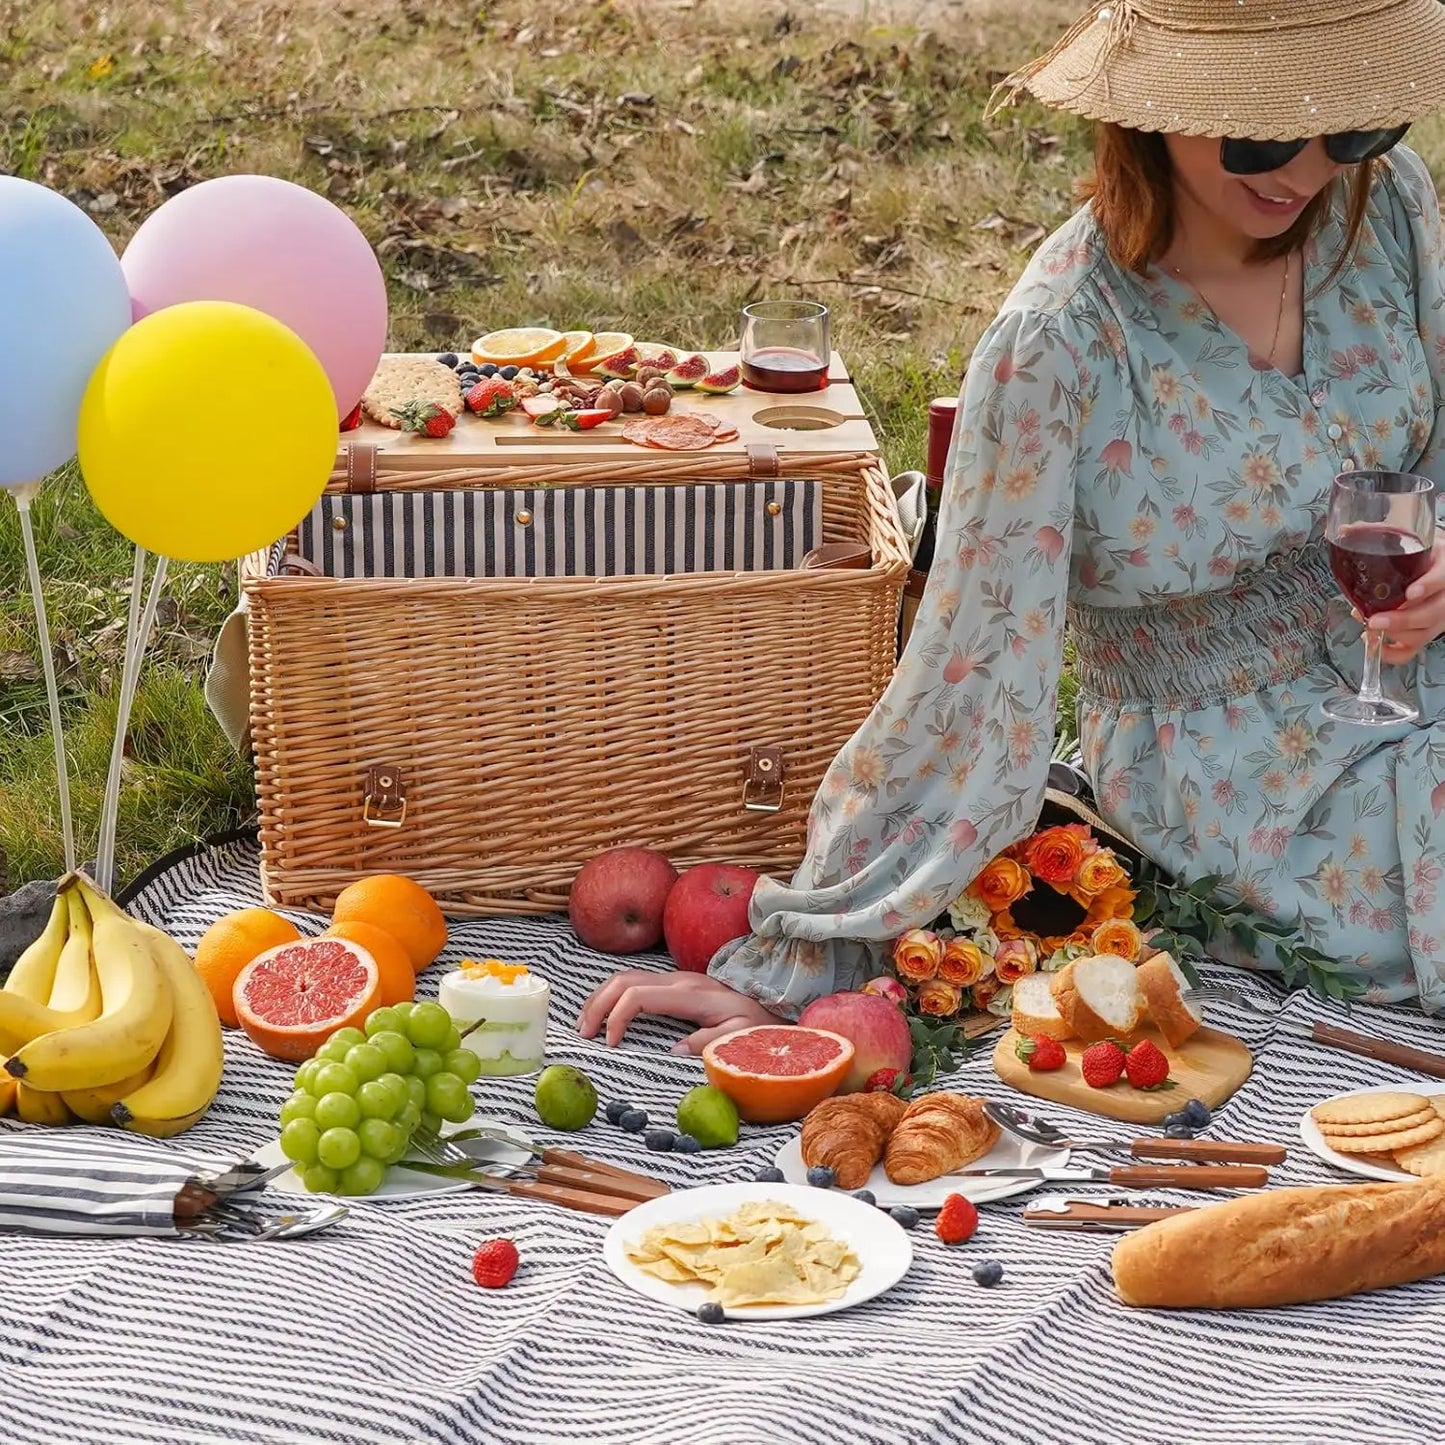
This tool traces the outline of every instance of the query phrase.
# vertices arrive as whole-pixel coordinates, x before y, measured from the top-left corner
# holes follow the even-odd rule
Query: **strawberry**
[[[564,425],[573,430],[586,430],[594,428],[611,419],[613,414],[609,408],[586,408],[578,410],[561,413],[560,419]]]
[[[362,423],[362,407],[359,402],[340,424],[340,431],[347,431],[357,429]]]
[[[519,1263],[519,1254],[511,1239],[495,1239],[482,1244],[475,1253],[472,1265],[473,1277],[478,1285],[491,1289],[501,1288],[508,1284],[515,1274]]]
[[[550,414],[559,410],[562,404],[559,397],[549,394],[540,394],[536,396],[524,398],[521,403],[521,409],[530,417],[539,422],[545,417],[551,419]]]
[[[1041,1035],[1021,1037],[1016,1043],[1016,1055],[1026,1063],[1032,1072],[1043,1072],[1052,1071],[1062,1068],[1068,1057],[1059,1040]]]
[[[893,1068],[882,1068],[870,1075],[864,1084],[864,1092],[879,1092],[900,1093],[912,1086],[911,1077],[901,1070]]]
[[[467,408],[475,414],[485,417],[500,416],[517,405],[517,397],[511,382],[499,377],[484,377],[465,393],[464,401]]]
[[[1169,1077],[1169,1062],[1163,1053],[1150,1040],[1144,1040],[1134,1046],[1127,1054],[1124,1065],[1131,1086],[1140,1090],[1157,1091],[1175,1088],[1175,1083]]]
[[[935,1231],[939,1239],[948,1244],[963,1243],[973,1236],[978,1226],[978,1212],[972,1202],[958,1194],[949,1194],[936,1218]]]
[[[453,430],[456,420],[452,413],[434,404],[411,402],[400,408],[394,409],[391,415],[399,421],[402,430],[436,439],[444,438]]]
[[[1081,1070],[1085,1081],[1090,1087],[1101,1088],[1110,1087],[1118,1081],[1125,1068],[1125,1054],[1123,1049],[1114,1041],[1104,1041],[1092,1045],[1085,1050],[1081,1058]]]

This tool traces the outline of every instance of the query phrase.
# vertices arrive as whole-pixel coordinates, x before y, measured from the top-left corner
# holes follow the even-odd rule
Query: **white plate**
[[[730,1215],[744,1203],[769,1201],[787,1204],[811,1221],[822,1223],[859,1258],[860,1274],[839,1298],[809,1305],[738,1306],[728,1312],[739,1319],[775,1320],[811,1317],[849,1308],[881,1295],[906,1274],[913,1257],[908,1235],[886,1214],[843,1193],[789,1185],[748,1182],[677,1190],[639,1205],[613,1223],[604,1241],[604,1260],[615,1276],[635,1291],[663,1304],[694,1312],[711,1294],[701,1283],[673,1284],[646,1273],[626,1259],[626,1245],[638,1241],[651,1227]]]
[[[950,1194],[959,1194],[975,1203],[1001,1200],[1036,1188],[1047,1181],[1031,1179],[988,1179],[948,1174],[926,1183],[909,1186],[895,1184],[888,1179],[881,1162],[872,1171],[866,1185],[882,1208],[908,1204],[921,1211],[938,1210]],[[1003,1131],[992,1151],[964,1167],[971,1169],[996,1167],[1009,1168],[1049,1166],[1062,1167],[1069,1163],[1069,1151],[1019,1140]],[[807,1168],[803,1161],[799,1134],[779,1149],[774,1161],[789,1184],[807,1185]]]
[[[1418,1177],[1398,1168],[1383,1165],[1334,1150],[1327,1143],[1308,1110],[1301,1118],[1300,1131],[1302,1140],[1308,1149],[1323,1161],[1343,1171],[1360,1177],[1393,1182],[1417,1182]],[[1345,1092],[1320,1102],[1383,1093],[1421,1093],[1422,1097],[1430,1097],[1421,1091],[1394,1086],[1369,1088]]]
[[[461,1192],[473,1187],[465,1181],[436,1176],[406,1168],[403,1163],[389,1168],[381,1187],[369,1199],[401,1199]],[[515,1146],[500,1142],[489,1153],[486,1161],[499,1167],[515,1168],[531,1159],[526,1136],[514,1127],[497,1121],[477,1118],[458,1125],[443,1124],[443,1135],[463,1129],[484,1125],[519,1141]],[[268,1169],[287,1163],[278,1141],[273,1141],[252,1156],[255,1161]],[[273,1181],[276,1190],[309,1195],[296,1168],[290,1168]]]

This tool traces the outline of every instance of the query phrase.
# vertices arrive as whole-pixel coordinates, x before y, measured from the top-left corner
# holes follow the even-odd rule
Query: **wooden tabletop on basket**
[[[692,390],[674,392],[673,413],[704,412],[723,417],[738,428],[738,440],[708,448],[707,454],[744,455],[749,445],[769,445],[782,454],[878,454],[879,445],[840,356],[832,354],[828,386],[821,391],[793,396],[740,389],[722,396]],[[383,464],[390,470],[428,470],[436,467],[510,465],[538,460],[595,460],[660,456],[623,439],[618,421],[584,433],[537,426],[520,410],[486,421],[467,413],[446,438],[434,439],[399,432],[365,421],[360,427],[340,434],[339,459],[344,460],[342,449],[353,443],[369,444],[385,454]],[[737,352],[704,352],[715,369],[737,363]]]

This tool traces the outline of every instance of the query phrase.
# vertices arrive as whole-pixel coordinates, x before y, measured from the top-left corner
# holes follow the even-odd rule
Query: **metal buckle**
[[[745,810],[769,813],[776,813],[782,809],[784,798],[785,765],[781,748],[769,746],[754,746],[749,752],[742,794],[742,805]]]
[[[407,801],[404,781],[398,770],[383,765],[367,768],[364,786],[363,823],[369,827],[397,829],[403,826],[407,812]],[[400,813],[396,817],[381,816]]]

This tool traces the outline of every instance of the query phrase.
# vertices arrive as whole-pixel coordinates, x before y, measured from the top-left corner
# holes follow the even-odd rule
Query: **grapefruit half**
[[[752,1026],[715,1039],[704,1048],[702,1058],[709,1082],[733,1099],[741,1118],[749,1122],[770,1124],[796,1121],[838,1090],[847,1075],[855,1055],[852,1043],[839,1034],[819,1029],[780,1024]]]
[[[381,1003],[381,973],[371,953],[355,942],[334,936],[278,945],[257,956],[238,976],[233,994],[240,1025],[256,1046],[272,1057],[297,1063],[310,1058],[331,1034],[342,1027],[360,1027],[369,1013]]]

